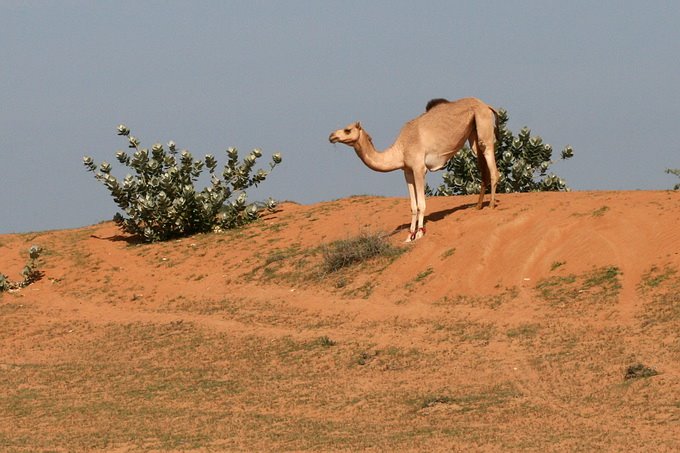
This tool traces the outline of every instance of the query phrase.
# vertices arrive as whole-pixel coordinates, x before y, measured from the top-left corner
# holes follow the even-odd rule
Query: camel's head
[[[365,133],[362,128],[359,122],[356,122],[349,125],[342,129],[339,129],[331,133],[328,140],[332,143],[337,143],[339,142],[347,145],[352,146],[360,139],[362,133]]]

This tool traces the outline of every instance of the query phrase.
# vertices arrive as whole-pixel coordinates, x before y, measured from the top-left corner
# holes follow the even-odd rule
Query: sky
[[[115,161],[115,151],[127,149],[127,142],[116,134],[117,125],[125,123],[145,147],[172,140],[198,157],[213,153],[223,167],[227,148],[236,146],[243,155],[258,147],[266,157],[280,151],[284,161],[249,198],[252,202],[270,197],[307,204],[355,195],[408,196],[402,172],[376,173],[365,167],[350,147],[328,143],[329,132],[359,120],[380,150],[392,144],[403,124],[423,112],[428,99],[474,97],[509,112],[509,128],[516,133],[525,125],[553,146],[555,163],[551,168],[574,190],[663,190],[672,188],[678,177],[664,173],[666,168],[680,168],[680,145],[675,135],[680,123],[680,2],[676,1],[416,1],[298,1],[170,1],[0,0],[0,234],[80,227],[111,219],[118,209],[108,192],[82,165],[83,155],[114,163],[112,174],[122,179],[129,171]],[[574,147],[575,157],[560,162],[559,151],[567,145]],[[427,175],[430,185],[438,185],[441,173]]]

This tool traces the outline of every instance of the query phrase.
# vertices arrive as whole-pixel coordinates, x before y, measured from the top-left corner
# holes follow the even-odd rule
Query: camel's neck
[[[364,131],[357,142],[353,146],[360,159],[370,168],[375,171],[384,172],[388,172],[403,168],[404,163],[403,150],[396,143],[381,152],[376,150],[368,134]]]

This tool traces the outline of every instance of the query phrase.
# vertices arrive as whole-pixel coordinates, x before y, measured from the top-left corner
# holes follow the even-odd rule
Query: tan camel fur
[[[381,153],[376,150],[369,135],[358,122],[349,125],[330,134],[330,143],[342,143],[352,147],[363,162],[372,170],[386,172],[403,169],[408,187],[412,215],[408,242],[421,238],[425,234],[424,221],[426,208],[425,193],[425,176],[428,171],[436,171],[444,168],[449,161],[468,141],[477,156],[477,163],[482,175],[482,183],[477,208],[481,210],[486,187],[490,185],[490,207],[495,208],[495,194],[498,177],[494,151],[496,132],[496,111],[490,106],[475,98],[467,98],[449,102],[444,99],[434,99],[427,104],[427,111],[404,125],[394,143]]]

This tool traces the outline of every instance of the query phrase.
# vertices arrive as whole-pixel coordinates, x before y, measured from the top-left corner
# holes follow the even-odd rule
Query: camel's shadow
[[[477,204],[475,203],[466,203],[454,207],[434,212],[430,214],[426,215],[425,220],[426,223],[430,222],[435,223],[442,220],[448,216],[457,212],[473,208],[476,208]],[[395,228],[389,235],[390,236],[394,235],[405,230],[408,231],[410,227],[410,223],[405,223]],[[488,206],[490,202],[484,202],[483,206]]]

